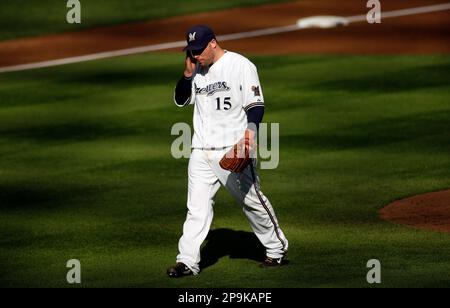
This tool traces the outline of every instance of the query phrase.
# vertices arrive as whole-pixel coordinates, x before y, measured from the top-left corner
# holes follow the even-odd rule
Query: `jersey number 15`
[[[231,97],[225,97],[223,101],[223,110],[229,110],[231,108],[231,104],[230,99],[231,101]],[[221,110],[221,101],[220,103],[221,98],[219,97],[216,99],[217,103],[217,109],[215,110]]]

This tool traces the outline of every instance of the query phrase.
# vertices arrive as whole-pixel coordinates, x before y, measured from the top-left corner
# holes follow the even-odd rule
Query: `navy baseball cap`
[[[216,38],[214,33],[212,29],[205,25],[197,25],[192,27],[186,32],[186,36],[187,46],[182,51],[191,50],[200,50],[205,48],[211,40]]]

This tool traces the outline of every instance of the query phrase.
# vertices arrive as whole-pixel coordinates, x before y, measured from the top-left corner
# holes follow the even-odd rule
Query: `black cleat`
[[[194,273],[183,263],[179,262],[174,266],[169,268],[167,271],[168,276],[172,278],[176,278],[184,276],[192,275]]]
[[[280,258],[276,258],[266,257],[264,261],[260,264],[260,267],[265,268],[269,268],[278,267],[284,264],[285,264],[282,257]]]

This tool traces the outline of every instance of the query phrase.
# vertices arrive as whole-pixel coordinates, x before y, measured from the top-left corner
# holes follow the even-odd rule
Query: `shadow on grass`
[[[283,146],[297,147],[315,149],[345,149],[366,148],[377,146],[393,145],[403,143],[411,151],[420,152],[439,149],[445,150],[448,146],[448,133],[450,130],[450,111],[443,111],[445,110],[422,113],[418,114],[362,123],[352,125],[344,126],[331,132],[327,132],[312,134],[302,134],[282,136],[280,141]]]
[[[77,185],[65,186],[59,185],[56,187],[49,187],[37,184],[22,184],[21,183],[6,185],[0,184],[0,198],[1,202],[0,207],[0,211],[15,210],[39,210],[66,207],[65,206],[78,198],[84,199],[88,196],[112,189],[105,186],[99,187],[84,185]]]
[[[57,76],[57,82],[65,84],[81,84],[101,86],[115,90],[119,87],[127,88],[128,87],[165,85],[171,85],[175,86],[182,73],[182,67],[176,64],[164,66],[154,66],[150,65],[152,60],[148,59],[147,65],[137,67],[136,64],[131,64],[130,67],[102,67],[94,71],[77,71],[67,75],[61,76]]]
[[[207,236],[206,243],[201,250],[201,257],[200,268],[203,269],[213,265],[221,258],[227,256],[234,259],[247,259],[260,262],[264,259],[265,253],[265,249],[254,233],[242,231],[237,231],[221,228],[222,229],[211,230]]]
[[[74,142],[100,140],[111,138],[117,138],[131,136],[148,136],[155,139],[164,135],[166,131],[170,133],[170,122],[156,119],[150,115],[141,113],[134,118],[130,117],[112,117],[97,121],[84,119],[77,121],[72,121],[65,123],[46,123],[34,125],[31,123],[28,125],[0,130],[0,136],[10,138],[16,140],[24,140],[36,142],[40,144],[45,143],[60,142]]]
[[[444,86],[448,86],[450,81],[450,64],[439,64],[403,69],[392,72],[382,72],[364,77],[360,76],[355,76],[355,78],[350,78],[336,79],[315,84],[310,86],[311,89],[323,91],[346,91],[354,93],[357,92],[393,92],[412,91],[429,88]]]

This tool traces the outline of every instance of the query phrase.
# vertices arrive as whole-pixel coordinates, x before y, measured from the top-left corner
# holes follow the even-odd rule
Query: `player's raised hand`
[[[196,64],[196,60],[190,56],[189,51],[187,51],[186,56],[185,65],[184,76],[188,78],[190,78],[193,74],[195,70]]]

